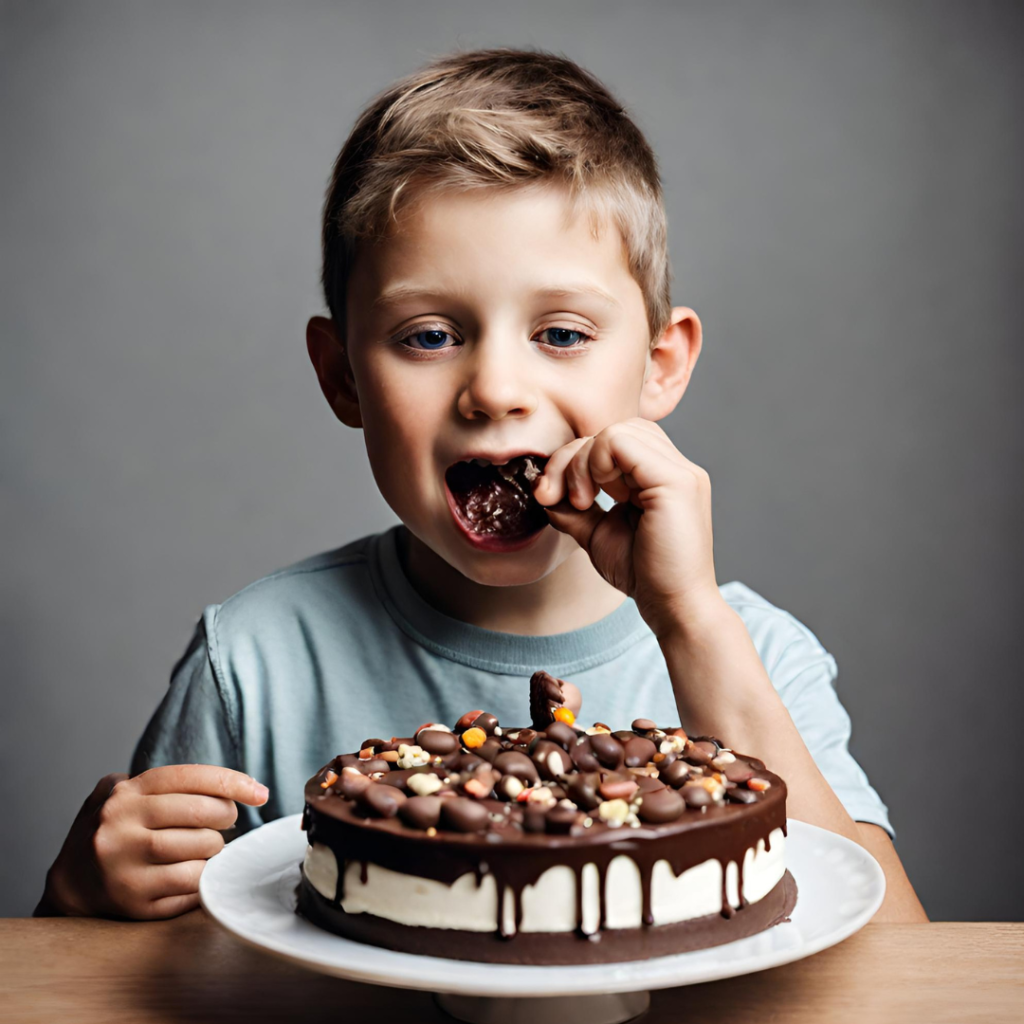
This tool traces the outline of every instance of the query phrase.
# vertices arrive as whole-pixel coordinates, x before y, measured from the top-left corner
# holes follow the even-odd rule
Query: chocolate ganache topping
[[[533,675],[530,686],[531,727],[502,728],[494,715],[480,709],[465,713],[454,725],[426,722],[409,737],[367,738],[357,753],[338,755],[306,784],[303,821],[310,843],[321,842],[334,850],[340,862],[361,862],[364,883],[367,863],[449,884],[468,872],[494,874],[499,892],[512,891],[516,934],[521,923],[521,894],[550,867],[567,864],[576,874],[577,933],[582,935],[581,876],[585,864],[595,864],[600,877],[600,928],[605,926],[605,877],[610,861],[624,852],[638,864],[641,880],[643,925],[652,926],[651,877],[655,862],[666,859],[676,875],[713,857],[722,863],[722,917],[736,913],[726,894],[726,865],[736,863],[742,909],[744,854],[761,839],[769,850],[772,830],[785,827],[785,784],[758,759],[735,752],[713,737],[689,737],[682,728],[661,728],[650,719],[636,718],[630,729],[615,731],[600,722],[584,729],[576,722],[581,703],[577,687],[541,671]],[[335,906],[344,899],[344,873],[341,869]]]

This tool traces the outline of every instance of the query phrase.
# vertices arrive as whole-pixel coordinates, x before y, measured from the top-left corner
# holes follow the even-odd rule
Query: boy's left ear
[[[673,411],[685,391],[702,347],[702,325],[697,315],[690,307],[673,307],[669,325],[648,353],[646,371],[640,399],[639,416],[652,421],[660,421]]]
[[[362,427],[358,396],[351,368],[344,345],[339,336],[333,320],[315,315],[308,321],[306,335],[308,353],[317,375],[323,393],[336,416],[342,423],[355,428]]]

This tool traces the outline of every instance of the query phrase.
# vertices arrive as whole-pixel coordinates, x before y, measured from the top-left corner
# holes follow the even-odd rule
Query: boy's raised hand
[[[691,621],[713,603],[721,604],[714,571],[710,479],[706,471],[683,456],[658,424],[638,417],[607,426],[595,436],[578,438],[553,453],[535,484],[534,497],[547,508],[552,526],[574,538],[586,550],[597,570],[608,582],[635,599],[639,611],[656,635],[662,636],[683,622]],[[602,488],[618,503],[606,513],[594,500]]]
[[[85,801],[50,872],[37,914],[109,915],[141,919],[170,918],[198,906],[198,880],[207,859],[221,850],[225,841],[218,830],[230,829],[237,817],[236,801],[257,807],[267,802],[268,789],[241,772],[210,765],[189,764],[153,768],[132,778],[120,773],[103,777]]]

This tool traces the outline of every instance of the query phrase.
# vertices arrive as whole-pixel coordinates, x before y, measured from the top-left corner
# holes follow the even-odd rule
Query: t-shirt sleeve
[[[836,692],[837,665],[835,660],[807,630],[806,635],[792,642],[780,657],[771,674],[797,728],[820,770],[853,819],[878,825],[895,837],[886,806],[849,750],[851,721]]]
[[[894,837],[886,806],[849,750],[852,722],[835,689],[838,671],[835,659],[807,626],[739,581],[723,586],[723,594],[742,618],[769,675],[818,767],[854,821],[877,824]]]
[[[216,606],[209,606],[199,621],[185,654],[173,669],[169,688],[138,743],[131,762],[131,774],[135,775],[150,768],[172,764],[212,764],[241,770],[237,722],[237,700],[216,669],[210,639],[215,633]]]

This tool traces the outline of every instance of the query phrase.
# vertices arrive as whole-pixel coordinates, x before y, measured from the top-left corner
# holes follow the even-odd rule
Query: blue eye
[[[565,348],[577,346],[583,341],[589,340],[587,335],[580,331],[562,328],[549,328],[543,331],[540,337],[548,336],[547,344],[560,348]]]
[[[446,347],[446,340],[453,337],[446,331],[439,329],[426,329],[407,336],[401,340],[402,344],[407,344],[411,347],[426,350],[436,350]]]

